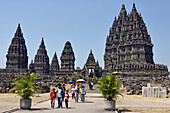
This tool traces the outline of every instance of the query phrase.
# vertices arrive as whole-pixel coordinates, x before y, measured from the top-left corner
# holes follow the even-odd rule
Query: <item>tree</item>
[[[37,75],[37,73],[31,73],[31,75],[29,71],[28,74],[26,76],[22,75],[18,75],[14,80],[14,85],[16,86],[9,91],[10,92],[11,92],[15,90],[16,90],[20,93],[17,94],[23,98],[21,99],[29,99],[32,95],[33,97],[33,93],[36,91],[40,90],[40,88],[36,86],[34,86],[34,80],[38,78]]]
[[[76,79],[77,78],[73,77],[69,80],[71,81],[75,83],[76,83]]]
[[[112,75],[113,74],[108,73],[108,76],[100,78],[98,82],[99,84],[100,85],[96,88],[100,89],[101,92],[105,99],[106,98],[108,100],[112,100],[117,98],[118,95],[121,95],[123,98],[123,96],[120,92],[119,90],[120,86],[119,82],[120,78],[117,80],[116,81],[116,76]]]
[[[79,79],[83,79],[84,78],[83,75],[79,75]]]

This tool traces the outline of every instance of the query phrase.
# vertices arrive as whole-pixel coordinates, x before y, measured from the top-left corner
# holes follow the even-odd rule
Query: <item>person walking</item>
[[[63,90],[62,101],[64,101],[65,92],[66,90],[65,85],[64,83],[62,88]]]
[[[51,94],[50,92],[51,104],[51,108],[53,108],[54,110],[55,102],[56,95],[55,88],[53,88]]]
[[[81,100],[84,104],[85,101],[86,89],[84,85],[82,85],[81,88]]]
[[[78,102],[79,96],[80,91],[79,84],[77,84],[75,88],[75,102],[79,103]]]
[[[61,86],[61,84],[58,84],[58,88],[56,90],[58,102],[58,107],[56,108],[60,108],[61,107],[62,109],[62,98],[64,94],[63,89]]]
[[[66,90],[65,97],[65,101],[66,109],[68,109],[68,105],[69,97],[68,90]]]
[[[75,99],[75,92],[74,83],[71,87],[71,92],[70,92],[72,95],[72,99]]]

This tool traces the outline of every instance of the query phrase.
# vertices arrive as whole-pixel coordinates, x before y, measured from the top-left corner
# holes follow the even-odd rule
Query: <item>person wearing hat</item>
[[[51,104],[51,108],[53,108],[54,110],[55,102],[56,94],[55,89],[54,87],[50,93]]]

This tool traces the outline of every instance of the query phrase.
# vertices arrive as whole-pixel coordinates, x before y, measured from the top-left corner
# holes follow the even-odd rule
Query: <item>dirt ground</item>
[[[118,98],[117,103],[117,108],[123,112],[123,111],[126,112],[131,112],[148,113],[170,113],[170,98],[159,98],[147,97],[143,97],[140,95],[124,95],[124,98],[120,97]]]

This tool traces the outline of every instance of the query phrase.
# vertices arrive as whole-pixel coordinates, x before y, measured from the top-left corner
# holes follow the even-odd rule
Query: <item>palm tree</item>
[[[121,95],[123,98],[123,96],[120,92],[119,90],[120,86],[119,82],[120,78],[117,80],[116,81],[116,76],[115,76],[111,74],[109,72],[107,77],[103,77],[99,79],[98,84],[99,82],[99,86],[96,88],[100,89],[101,92],[105,99],[106,97],[107,100],[111,100],[116,99],[118,95]]]
[[[83,79],[84,78],[83,75],[79,75],[79,79]]]
[[[31,73],[31,75],[29,71],[28,74],[26,76],[22,75],[18,75],[14,80],[14,85],[16,86],[9,91],[10,92],[11,92],[15,90],[19,91],[18,92],[18,95],[22,97],[22,99],[30,99],[30,97],[34,95],[32,94],[36,91],[40,90],[40,88],[35,86],[34,85],[34,80],[38,78],[37,75],[37,73]]]
[[[77,78],[73,77],[69,80],[72,81],[74,83],[76,83],[76,79]]]

